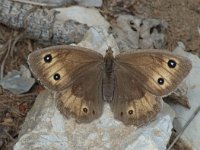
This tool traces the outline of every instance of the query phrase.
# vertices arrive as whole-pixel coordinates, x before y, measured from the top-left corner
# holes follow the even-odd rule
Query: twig
[[[33,96],[31,97],[38,95],[38,93],[36,92],[34,93],[30,93],[18,95],[15,96],[18,98],[26,97]]]
[[[8,44],[8,48],[5,56],[2,62],[0,70],[0,82],[3,78],[4,68],[5,62],[10,52],[11,43],[11,39],[9,39]]]
[[[11,51],[10,54],[12,58],[13,56],[14,51],[14,47],[15,47],[17,42],[23,37],[24,33],[25,32],[21,32],[20,34],[15,37],[14,37],[11,47]],[[17,34],[18,34],[18,33],[17,32]]]
[[[6,135],[10,137],[8,138],[12,139],[10,140],[14,142],[15,140],[7,131],[3,130]]]
[[[15,47],[17,42],[23,37],[24,32],[19,33],[21,34],[16,33],[19,35],[15,36],[15,33],[13,34],[11,34],[10,38],[3,48],[2,50],[4,51],[0,54],[2,59],[3,56],[1,55],[4,55],[5,51],[6,53],[3,60],[1,64],[0,75],[0,82],[3,78],[4,74],[3,75],[4,71],[4,66],[7,59],[10,54],[12,58],[13,56],[14,51],[14,47]],[[14,37],[11,36],[13,36],[14,34]]]

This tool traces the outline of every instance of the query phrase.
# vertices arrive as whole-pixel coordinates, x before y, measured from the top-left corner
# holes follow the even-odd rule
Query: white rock
[[[131,49],[137,49],[139,46],[139,31],[138,33],[139,26],[142,20],[139,18],[134,16],[128,15],[121,15],[117,18],[116,23],[116,25],[113,25],[113,31],[117,36],[116,35],[116,40],[120,49],[126,49],[124,50]],[[132,23],[132,27],[131,29],[130,21]],[[133,27],[135,30],[132,29]]]
[[[111,27],[113,27],[112,31],[114,32],[114,38],[115,36],[117,42],[120,49],[120,50],[124,50],[131,49],[129,50],[141,48],[142,49],[154,48],[161,49],[165,46],[165,30],[167,26],[166,22],[155,19],[150,19],[142,18],[137,16],[125,15],[119,15],[117,19],[115,24]]]
[[[179,42],[179,46],[176,48],[174,52],[180,55],[182,55],[189,58],[192,62],[193,67],[189,75],[186,79],[186,83],[188,88],[187,95],[189,102],[191,106],[191,109],[188,109],[183,107],[179,105],[171,104],[176,113],[176,117],[174,121],[174,128],[179,132],[181,131],[183,127],[190,118],[194,113],[196,109],[200,106],[200,76],[199,78],[200,72],[200,60],[197,56],[183,51],[185,48],[183,44],[184,43]],[[181,137],[188,145],[192,146],[193,149],[199,149],[200,141],[200,113],[199,113],[190,124],[186,129]]]
[[[11,70],[13,71],[9,72],[8,73],[0,82],[0,84],[3,88],[8,90],[14,93],[19,94],[24,93],[30,90],[30,89],[33,85],[35,83],[35,79],[31,77],[31,75],[30,70],[25,67],[26,66],[21,65],[20,67],[20,71],[16,70]]]
[[[79,6],[70,6],[72,7],[65,8],[61,8],[53,9],[59,12],[60,13],[56,15],[56,19],[59,20],[61,20],[63,23],[63,20],[74,20],[79,22],[83,24],[87,24],[89,26],[105,26],[107,29],[110,25],[102,16],[97,9],[93,8],[87,8]]]

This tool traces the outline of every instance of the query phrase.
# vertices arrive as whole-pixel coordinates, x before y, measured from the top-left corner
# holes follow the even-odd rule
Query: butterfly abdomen
[[[111,102],[113,98],[114,93],[114,89],[115,85],[114,86],[115,80],[114,75],[111,73],[105,73],[103,80],[102,87],[103,100],[109,102]]]

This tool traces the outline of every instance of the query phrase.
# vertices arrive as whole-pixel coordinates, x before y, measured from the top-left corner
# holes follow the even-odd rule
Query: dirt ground
[[[153,18],[162,19],[168,22],[167,39],[167,45],[166,45],[169,50],[173,50],[177,46],[177,42],[181,41],[185,44],[187,51],[191,52],[195,54],[200,55],[200,37],[198,29],[200,25],[200,0],[156,0],[152,1],[146,0],[137,0],[133,1],[129,0],[105,0],[101,9],[102,14],[110,21],[118,14],[123,13],[133,14],[142,16],[146,18]],[[0,87],[0,149],[11,149],[14,143],[16,142],[21,125],[23,122],[27,113],[31,108],[34,103],[35,98],[38,92],[42,90],[41,86],[37,83],[28,93],[21,95],[15,95],[10,92],[5,90]],[[14,69],[18,69],[21,64],[27,66],[27,57],[29,53],[33,50],[37,43],[28,39],[19,38],[18,42],[14,43],[13,41],[20,36],[20,32],[13,29],[9,28],[4,25],[0,25],[0,45],[4,45],[3,46],[5,50],[0,52],[0,62],[1,64],[9,44],[14,44],[15,46],[12,50],[13,55],[9,55],[5,63],[5,74],[9,71]],[[184,150],[191,149],[179,141],[174,145],[173,149],[176,150],[180,149]],[[175,138],[173,134],[171,141]]]

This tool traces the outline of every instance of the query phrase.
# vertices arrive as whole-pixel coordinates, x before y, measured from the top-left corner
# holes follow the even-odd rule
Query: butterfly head
[[[113,58],[113,52],[111,48],[112,47],[108,47],[108,49],[106,51],[106,56],[104,57],[108,57]]]
[[[111,73],[113,70],[113,63],[114,59],[113,52],[110,46],[106,51],[106,54],[104,58],[105,68],[105,69],[107,73]]]

